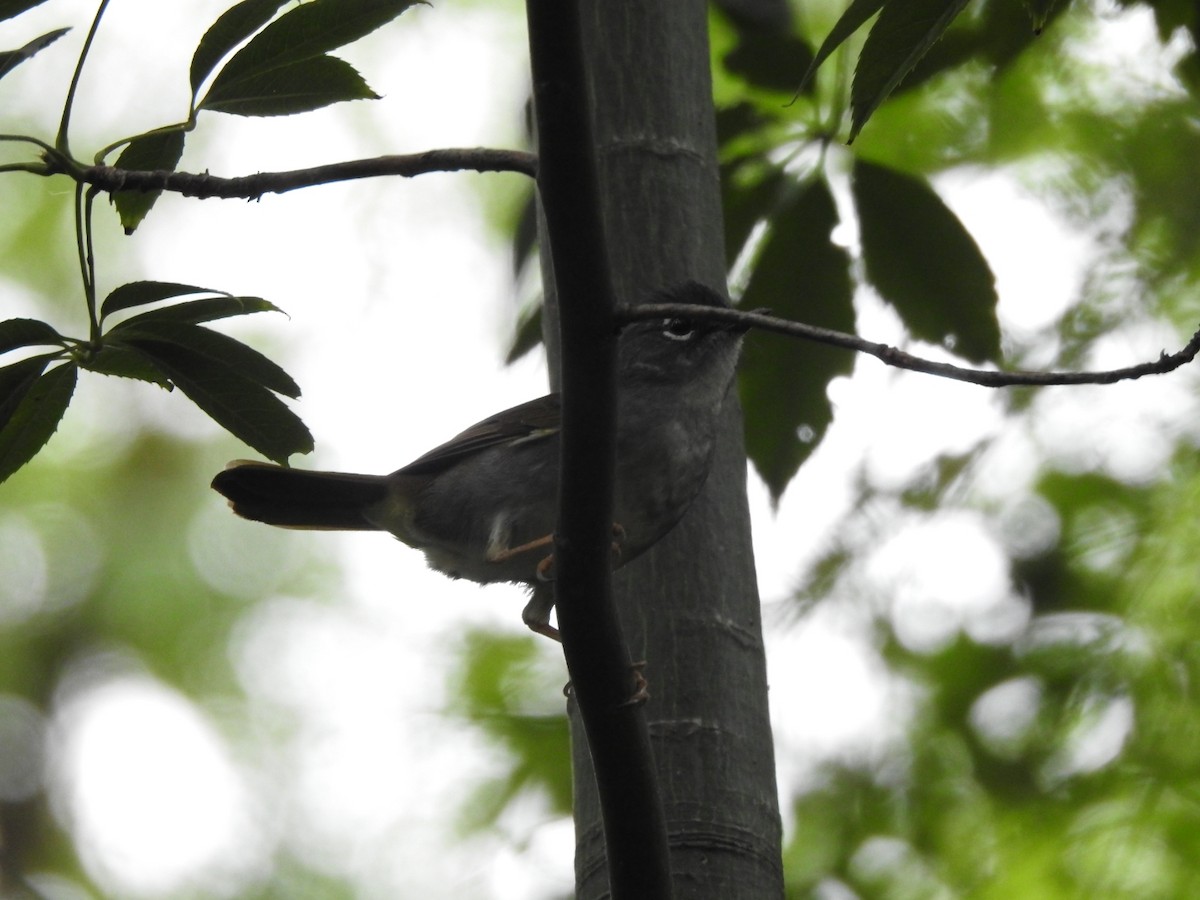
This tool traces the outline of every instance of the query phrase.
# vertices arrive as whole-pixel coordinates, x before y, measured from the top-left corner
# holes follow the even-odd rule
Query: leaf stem
[[[86,305],[88,311],[90,342],[94,348],[100,345],[101,329],[97,309],[95,283],[94,252],[92,232],[92,212],[96,189],[84,187],[83,183],[77,183],[75,194],[75,225],[77,249]]]
[[[101,0],[79,56],[68,90],[59,129],[55,143],[56,148],[65,155],[70,156],[68,137],[69,122],[78,85],[81,78],[82,71],[96,34],[102,17],[110,0]]]
[[[177,131],[188,132],[194,129],[194,122],[183,122],[158,127],[143,133],[122,138],[109,144],[96,153],[94,159],[94,164],[98,166],[104,165],[105,158],[118,149],[129,144],[135,140],[153,135],[172,133]]]
[[[54,152],[54,147],[47,143],[33,136],[17,134],[6,134],[0,133],[0,142],[21,142],[34,144],[46,152]]]

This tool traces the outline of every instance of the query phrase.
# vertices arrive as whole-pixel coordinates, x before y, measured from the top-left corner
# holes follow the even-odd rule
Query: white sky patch
[[[1195,371],[1186,369],[1166,375],[1108,385],[1045,389],[1037,396],[1032,424],[1034,438],[1056,466],[1074,472],[1099,471],[1131,484],[1145,484],[1162,475],[1178,438],[1185,435],[1195,441],[1200,434],[1196,424]],[[1179,337],[1166,325],[1145,323],[1096,340],[1087,366],[1097,369],[1118,368],[1156,359],[1162,351],[1178,349]]]
[[[1016,759],[1021,755],[1034,730],[1043,695],[1042,685],[1037,679],[1025,676],[1008,680],[992,687],[977,698],[969,711],[969,720],[973,728],[990,752],[1004,759]]]
[[[1013,639],[1028,621],[1024,602],[1012,594],[1006,555],[977,512],[951,510],[912,523],[881,546],[866,562],[866,575],[880,595],[889,599],[892,623],[900,642],[915,652],[932,652],[952,641],[961,630],[977,640],[989,641]]]
[[[1015,175],[1004,170],[959,169],[937,177],[936,188],[976,241],[995,275],[1000,302],[997,310],[1004,336],[1019,342],[1054,324],[1068,308],[1079,300],[1084,278],[1084,262],[1097,253],[1095,235],[1072,225],[1021,187]]]
[[[835,759],[862,764],[878,763],[902,741],[904,721],[916,696],[902,680],[891,674],[872,646],[841,613],[831,607],[806,617],[802,623],[769,629],[767,638],[771,712],[777,747],[777,765],[783,798],[813,785],[821,763]]]
[[[111,893],[124,896],[155,896],[198,887],[219,896],[237,896],[247,873],[262,864],[262,847],[251,824],[249,807],[238,772],[218,732],[184,696],[141,673],[106,674],[110,662],[91,659],[76,665],[54,715],[52,756],[58,774],[52,794],[56,809],[69,825],[90,874]]]
[[[1134,703],[1128,695],[1092,700],[1086,704],[1077,723],[1071,730],[1064,746],[1046,762],[1044,774],[1054,784],[1074,776],[1098,771],[1111,763],[1118,757],[1134,727]]]

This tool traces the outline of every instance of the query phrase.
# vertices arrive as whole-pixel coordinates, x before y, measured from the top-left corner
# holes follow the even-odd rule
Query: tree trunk
[[[682,523],[651,552],[617,573],[615,584],[624,629],[635,657],[646,659],[651,698],[645,706],[666,813],[676,898],[765,898],[782,896],[781,838],[760,615],[745,488],[746,466],[739,406],[731,396],[708,485]],[[596,141],[610,258],[618,301],[637,302],[659,288],[690,278],[720,287],[726,275],[707,36],[706,4],[700,0],[589,0],[584,5],[584,35],[592,75]],[[579,899],[605,897],[607,877],[598,802],[583,730],[573,716],[577,842],[576,877]]]

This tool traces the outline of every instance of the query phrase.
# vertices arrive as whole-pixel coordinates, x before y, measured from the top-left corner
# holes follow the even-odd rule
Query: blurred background
[[[206,485],[228,459],[251,455],[178,394],[85,372],[64,423],[39,458],[0,487],[0,857],[12,897],[565,898],[573,889],[562,657],[520,624],[521,591],[446,581],[389,536],[286,533],[238,520]],[[866,358],[828,385],[834,421],[815,436],[760,399],[746,425],[752,447],[793,442],[786,464],[764,452],[749,473],[792,896],[1188,897],[1200,894],[1200,747],[1196,375],[1192,370],[1115,386],[996,392],[891,370]],[[946,37],[945,51],[879,111],[852,147],[825,147],[833,186],[855,157],[925,177],[974,238],[996,277],[1005,360],[1024,367],[1108,368],[1140,362],[1181,345],[1200,319],[1200,200],[1195,9],[1185,4],[1079,2],[1056,12],[1035,41],[1027,19],[1003,32],[989,0]],[[514,266],[513,241],[530,193],[522,176],[460,173],[340,184],[247,202],[163,197],[139,231],[126,238],[108,208],[97,209],[99,292],[142,277],[266,297],[286,311],[219,326],[277,358],[305,390],[296,408],[318,440],[310,466],[387,473],[485,415],[546,391],[541,349],[504,363],[540,292],[534,262]],[[232,176],[433,147],[523,146],[528,74],[520,4],[451,2],[416,9],[343,52],[383,98],[275,120],[203,114],[179,168]],[[71,140],[77,155],[186,115],[189,54],[229,0],[115,0],[105,18],[78,96]],[[85,328],[66,181],[0,177],[0,318],[37,315],[69,334]],[[729,114],[753,111],[759,148],[798,172],[822,130],[837,77],[787,107],[806,59],[747,50],[750,32],[713,10],[715,90],[730,159]],[[0,26],[0,47],[14,47],[63,24],[74,31],[0,83],[1,131],[51,137],[94,3],[53,0]],[[860,334],[948,360],[954,348],[912,341],[894,309],[863,283],[853,299]],[[794,34],[816,44],[841,12],[835,2],[797,7]],[[861,237],[845,187],[834,237],[861,269]],[[747,279],[744,255],[733,261],[735,292]],[[751,335],[748,367],[767,357]],[[25,151],[2,143],[3,162]]]

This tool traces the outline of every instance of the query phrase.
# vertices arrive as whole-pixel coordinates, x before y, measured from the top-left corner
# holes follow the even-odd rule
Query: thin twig
[[[934,361],[912,355],[889,345],[869,341],[854,335],[782,319],[762,313],[734,309],[702,308],[681,304],[651,304],[618,310],[617,319],[623,323],[639,320],[667,318],[684,318],[737,323],[753,328],[817,342],[871,355],[895,367],[988,387],[1106,384],[1171,372],[1193,361],[1200,351],[1200,329],[1181,350],[1170,354],[1163,352],[1158,359],[1123,368],[1090,372],[1047,372],[982,370]]]
[[[536,156],[528,152],[487,148],[448,148],[401,155],[392,155],[348,161],[302,169],[228,178],[207,174],[160,171],[134,171],[99,165],[74,169],[67,168],[51,158],[47,160],[54,172],[62,173],[107,192],[164,190],[202,199],[215,198],[255,200],[268,193],[283,193],[302,188],[343,181],[382,176],[399,176],[410,177],[426,173],[471,170],[482,172],[512,171],[532,177],[536,176]]]

